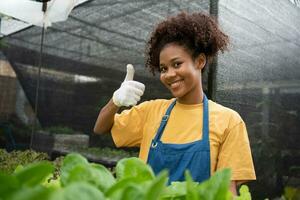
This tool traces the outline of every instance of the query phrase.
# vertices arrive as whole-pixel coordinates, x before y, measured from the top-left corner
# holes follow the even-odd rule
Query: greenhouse
[[[98,0],[9,0],[0,2],[0,200],[13,199],[72,199],[205,199],[209,200],[232,199],[300,200],[300,0],[252,0],[248,1],[232,0]],[[173,170],[178,170],[188,158],[188,152],[172,153],[179,161],[156,172],[157,156],[156,145],[176,145],[161,142],[168,137],[168,126],[180,131],[200,124],[203,142],[205,138],[206,122],[208,118],[208,177],[200,181],[194,173],[194,166],[183,168],[182,179],[173,179]],[[201,69],[196,68],[179,71],[185,64],[179,63],[180,67],[164,64],[174,46],[185,50],[195,65],[204,54],[205,61]],[[210,38],[199,34],[196,42],[185,44],[185,40],[177,37],[191,37],[188,21],[198,14],[211,20],[204,23],[203,27],[214,27],[208,31],[199,30],[197,21],[190,20],[196,33],[210,33]],[[216,43],[206,54],[205,47],[194,57],[198,43],[202,37],[205,45]],[[229,118],[216,116],[215,105],[220,105],[232,114]],[[201,118],[197,122],[189,106],[201,105]],[[173,107],[149,107],[156,102],[168,102],[175,98]],[[202,93],[193,99],[190,95],[197,80]],[[236,131],[237,137],[229,134],[236,126],[232,125],[237,119],[244,128]],[[187,141],[185,133],[175,136],[178,140]],[[163,30],[177,23],[176,19],[184,20],[173,29]],[[127,95],[134,95],[134,103],[127,103]],[[131,79],[128,64],[132,64],[134,70]],[[226,35],[214,34],[217,28]],[[160,34],[170,34],[159,41]],[[159,135],[162,125],[166,135]],[[205,164],[200,163],[198,168],[201,172]],[[237,160],[239,166],[236,170],[233,163]],[[222,43],[217,40],[220,35],[224,38]],[[119,133],[128,139],[121,141]],[[177,116],[167,113],[170,108]],[[180,27],[187,35],[181,36]],[[195,50],[192,55],[189,50],[195,46]],[[163,148],[161,156],[167,159]],[[207,116],[205,109],[207,103],[209,110]],[[228,45],[218,47],[226,42],[228,37]],[[139,129],[141,135],[133,135]],[[154,76],[150,70],[157,70]],[[222,128],[223,135],[217,135]],[[154,131],[146,135],[148,129]],[[174,42],[170,37],[176,35]],[[182,142],[181,146],[191,144]],[[190,75],[197,72],[200,76]],[[240,178],[244,172],[246,178]],[[196,159],[196,152],[191,160]],[[156,56],[158,64],[154,65]]]

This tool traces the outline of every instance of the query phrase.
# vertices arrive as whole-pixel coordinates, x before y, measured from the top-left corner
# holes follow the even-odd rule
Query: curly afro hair
[[[227,50],[227,46],[230,38],[219,29],[218,25],[214,19],[208,15],[203,13],[195,13],[189,14],[182,12],[177,15],[169,18],[159,23],[152,33],[150,38],[146,45],[146,68],[149,68],[154,76],[156,71],[160,72],[159,63],[159,58],[160,52],[166,44],[171,43],[175,43],[186,48],[194,59],[201,53],[205,54],[210,63],[212,59],[220,49],[222,53]]]

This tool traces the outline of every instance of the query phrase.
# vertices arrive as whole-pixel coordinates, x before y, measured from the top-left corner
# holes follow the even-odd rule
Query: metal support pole
[[[32,127],[31,134],[30,145],[30,149],[32,149],[33,139],[36,129],[38,118],[38,106],[39,96],[40,80],[42,64],[43,58],[42,60],[43,52],[43,48],[45,29],[44,25],[43,23],[42,31],[40,47],[40,52],[39,56],[38,69],[37,83],[36,86],[34,111],[35,115]],[[47,2],[50,0],[43,0],[42,3],[43,1],[42,7],[42,11],[45,13],[47,9]]]
[[[216,101],[216,100],[217,80],[216,80],[218,60],[218,55],[217,55],[213,58],[212,62],[209,67],[208,72],[208,96],[211,100]],[[214,17],[217,22],[218,18],[218,6],[219,0],[210,0],[210,10],[209,8],[210,15]]]

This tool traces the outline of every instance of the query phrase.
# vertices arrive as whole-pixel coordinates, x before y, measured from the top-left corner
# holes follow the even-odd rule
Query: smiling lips
[[[183,84],[183,82],[182,78],[181,80],[177,80],[169,84],[169,85],[171,89],[175,89],[179,87],[181,84],[182,82]]]

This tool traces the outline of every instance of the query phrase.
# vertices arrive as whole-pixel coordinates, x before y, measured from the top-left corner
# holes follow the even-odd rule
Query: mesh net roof
[[[90,0],[76,7],[71,13],[67,21],[54,24],[45,31],[43,50],[43,61],[39,97],[39,120],[43,126],[50,126],[56,124],[64,124],[78,129],[91,130],[98,113],[98,109],[104,105],[111,97],[114,90],[118,88],[125,76],[126,64],[131,62],[135,67],[135,79],[144,83],[147,88],[142,100],[156,98],[170,98],[170,93],[162,86],[157,77],[153,77],[151,73],[147,73],[144,64],[144,55],[145,43],[154,25],[169,15],[183,11],[202,11],[209,12],[209,1],[162,1],[158,0],[138,1],[129,0],[117,1]],[[3,51],[6,57],[15,69],[21,84],[31,105],[34,105],[36,88],[37,72],[42,28],[32,26],[18,32],[5,37],[4,41],[7,46]]]
[[[203,10],[208,12],[209,8],[209,1],[164,1],[156,0],[134,1],[130,0],[126,1],[114,1],[92,0],[81,5],[74,9],[66,22],[58,23],[47,29],[45,37],[44,48],[45,55],[52,55],[77,62],[81,62],[97,66],[103,68],[113,69],[123,71],[127,63],[133,63],[136,67],[136,71],[142,76],[146,75],[144,68],[144,54],[145,43],[153,27],[156,23],[172,13],[175,13],[181,10],[196,11]],[[9,45],[15,46],[38,52],[40,47],[41,28],[36,27],[32,27],[10,36],[9,37]],[[83,74],[89,70],[81,69]]]

